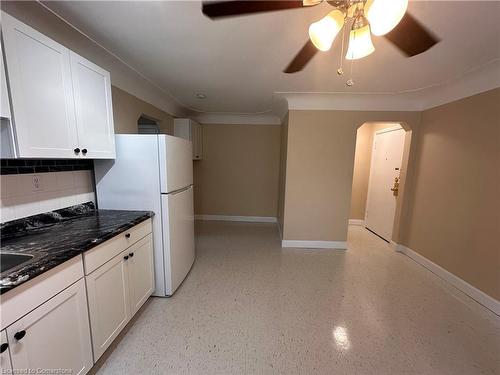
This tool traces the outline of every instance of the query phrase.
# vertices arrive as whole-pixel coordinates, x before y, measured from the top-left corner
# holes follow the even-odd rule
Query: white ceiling
[[[382,37],[374,37],[375,52],[367,58],[356,61],[353,68],[354,87],[348,88],[345,84],[346,77],[341,78],[336,75],[340,54],[340,41],[336,41],[331,51],[318,54],[303,71],[295,74],[285,74],[281,72],[307,39],[308,25],[325,15],[331,8],[328,4],[306,9],[292,10],[212,21],[202,15],[200,1],[141,2],[84,1],[57,1],[44,3],[49,8],[127,63],[165,91],[169,92],[187,108],[203,112],[260,113],[270,111],[273,105],[273,93],[375,93],[392,94],[419,90],[431,86],[452,82],[467,73],[500,59],[500,1],[412,1],[409,6],[409,11],[432,30],[443,41],[425,53],[409,59]],[[204,92],[208,98],[201,100],[195,97],[198,92]],[[349,73],[349,64],[343,69]]]

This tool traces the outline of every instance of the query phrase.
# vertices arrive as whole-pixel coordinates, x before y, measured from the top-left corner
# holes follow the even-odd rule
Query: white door
[[[172,295],[182,282],[189,271],[194,261],[195,254],[194,237],[194,219],[193,196],[193,189],[192,186],[176,193],[162,195],[163,230],[165,251],[166,287],[166,295]]]
[[[154,289],[154,276],[153,253],[153,242],[152,235],[150,234],[127,249],[129,257],[128,262],[130,295],[131,315],[133,316],[150,296]]]
[[[82,157],[86,157],[91,159],[104,158],[115,158],[114,128],[111,89],[110,74],[106,71],[93,63],[73,52],[70,52],[71,60],[71,69],[75,102],[76,118],[79,146],[82,152]]]
[[[181,138],[167,135],[158,135],[159,147],[160,175],[161,183],[160,185],[162,193],[169,193],[187,187],[193,183],[192,143]]]
[[[6,330],[2,330],[0,333],[1,334],[0,347],[0,370],[2,374],[9,374],[12,369],[9,347],[7,337]]]
[[[392,235],[394,218],[396,207],[397,198],[390,189],[394,187],[395,177],[399,178],[404,148],[405,131],[400,127],[396,127],[377,131],[374,136],[367,202],[367,206],[365,218],[365,223],[366,227],[384,239],[390,242]]]
[[[87,304],[84,279],[81,279],[7,328],[7,334],[10,345],[11,358],[14,371],[26,371],[26,369],[43,369],[48,371],[58,369],[70,369],[72,374],[84,374],[88,372],[93,364]]]
[[[104,352],[128,322],[130,318],[129,305],[129,292],[127,266],[125,258],[127,252],[122,252],[86,277],[90,319],[92,331],[92,337],[94,356],[96,361]]]
[[[2,13],[2,33],[8,82],[10,86],[12,113],[17,144],[17,152],[19,157],[42,157],[72,158],[77,157],[74,150],[78,148],[78,144],[70,65],[70,51],[65,47],[61,45],[3,12]]]

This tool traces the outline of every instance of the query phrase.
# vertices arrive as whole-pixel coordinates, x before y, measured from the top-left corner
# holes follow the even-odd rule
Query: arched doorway
[[[366,122],[358,128],[357,135],[351,201],[350,225],[359,225],[365,227],[388,242],[397,242],[399,235],[401,212],[404,202],[404,190],[407,178],[409,154],[411,141],[411,130],[404,123],[392,122]]]

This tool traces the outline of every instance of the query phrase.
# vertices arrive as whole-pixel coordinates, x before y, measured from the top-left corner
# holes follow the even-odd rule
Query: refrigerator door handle
[[[189,186],[179,189],[173,191],[167,194],[173,195],[176,195],[181,193],[187,190],[192,188],[193,185],[189,185]]]

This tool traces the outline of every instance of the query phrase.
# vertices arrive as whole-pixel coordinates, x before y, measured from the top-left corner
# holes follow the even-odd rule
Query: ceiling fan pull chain
[[[350,73],[350,77],[347,81],[346,84],[349,88],[350,87],[354,85],[354,81],[352,77],[353,77],[353,72],[354,60],[351,60]]]
[[[344,51],[345,36],[345,32],[346,26],[344,21],[344,25],[342,29],[342,35],[341,48],[340,61],[340,65],[338,69],[337,68],[337,73],[340,77],[341,76],[344,74],[343,69]],[[344,20],[347,18],[345,17],[344,17]]]

